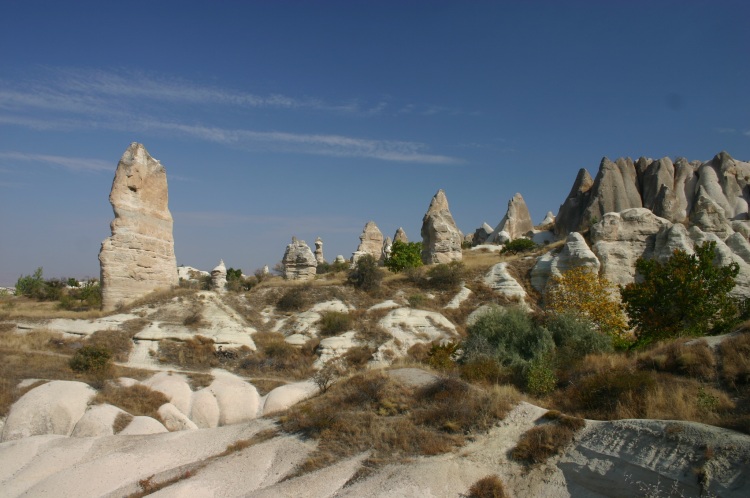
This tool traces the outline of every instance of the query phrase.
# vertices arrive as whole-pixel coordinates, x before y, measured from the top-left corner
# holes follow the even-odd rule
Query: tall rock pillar
[[[462,257],[461,247],[463,236],[457,227],[450,211],[445,193],[442,189],[436,193],[431,202],[428,210],[423,219],[421,231],[423,248],[421,256],[424,264],[448,263],[452,261],[460,261]]]
[[[143,145],[134,142],[126,150],[117,167],[109,199],[112,205],[115,217],[111,224],[112,236],[104,240],[99,253],[103,310],[112,310],[121,304],[126,305],[155,290],[178,285],[178,278],[173,236],[173,220],[168,208],[168,189],[165,169],[159,162],[150,156]]]

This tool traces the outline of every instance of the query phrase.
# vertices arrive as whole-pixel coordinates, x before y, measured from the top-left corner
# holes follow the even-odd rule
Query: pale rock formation
[[[563,204],[561,205],[555,220],[555,232],[560,235],[565,235],[580,229],[582,220],[583,212],[587,207],[590,197],[590,192],[593,185],[594,181],[586,169],[580,169],[571,190]]]
[[[494,265],[484,277],[484,283],[501,295],[511,300],[519,302],[524,302],[527,295],[526,291],[508,271],[508,262],[502,262]]]
[[[463,286],[460,290],[444,307],[446,309],[459,309],[462,303],[466,301],[473,293],[469,288]]]
[[[334,261],[334,262],[339,264],[344,263],[346,263],[346,260],[343,255],[337,255]]]
[[[199,427],[194,423],[181,411],[171,403],[165,403],[159,407],[158,414],[165,427],[171,432],[186,430],[195,430]]]
[[[637,175],[634,163],[630,158],[620,159],[613,163],[608,158],[603,158],[597,176],[591,189],[591,196],[588,207],[583,211],[581,222],[581,229],[586,228],[603,219],[605,214],[613,212],[619,212],[632,208],[642,208],[642,202],[638,188]]]
[[[327,263],[326,262],[323,252],[323,242],[321,238],[317,237],[315,241],[315,249],[314,254],[316,261],[318,265]]]
[[[342,355],[357,344],[355,337],[357,333],[356,331],[347,331],[337,336],[324,338],[320,342],[318,347],[319,357],[315,363],[318,368],[321,368],[325,363]]]
[[[165,169],[158,161],[152,158],[141,144],[132,143],[122,156],[117,168],[110,195],[115,217],[111,224],[112,236],[103,241],[99,255],[101,272],[102,301],[104,310],[112,310],[119,304],[127,304],[157,289],[172,287],[178,285],[178,277],[173,238],[173,220],[168,208],[168,189]]]
[[[311,381],[303,381],[280,386],[268,393],[263,406],[263,416],[283,411],[300,402],[315,395],[318,391],[318,387]]]
[[[489,238],[492,234],[494,230],[490,225],[485,222],[482,226],[476,229],[472,236],[471,241],[472,246],[476,246],[481,245],[487,243]]]
[[[245,422],[256,418],[259,412],[260,398],[255,387],[245,382],[240,378],[227,372],[219,372],[213,371],[215,378],[208,388],[216,398],[220,410],[219,425],[223,426]]]
[[[305,242],[297,239],[293,236],[291,244],[287,245],[285,253],[282,261],[284,268],[284,278],[288,280],[313,280],[317,271],[317,262],[313,253]]]
[[[390,257],[392,252],[392,244],[393,244],[390,237],[386,237],[386,238],[383,244],[382,251],[382,259],[387,261]]]
[[[653,256],[657,233],[662,229],[671,225],[670,221],[658,217],[646,208],[636,208],[617,212],[612,212],[605,214],[602,220],[591,227],[591,238],[593,251],[602,265],[601,275],[616,285],[626,285],[634,281],[636,260],[641,257],[648,259]]]
[[[383,236],[380,230],[377,226],[374,221],[368,221],[364,227],[362,234],[360,236],[360,243],[352,256],[351,260],[352,264],[356,263],[358,259],[365,255],[371,255],[377,261],[382,261],[383,253],[383,245],[384,241]]]
[[[192,394],[192,403],[190,415],[190,420],[199,428],[214,428],[219,426],[220,412],[218,402],[210,389],[204,388],[197,391]]]
[[[145,416],[136,416],[124,430],[119,433],[119,435],[144,435],[157,434],[169,432],[166,427],[154,418]]]
[[[70,437],[95,437],[114,434],[113,424],[116,418],[119,414],[127,414],[122,410],[112,405],[106,404],[90,406],[81,418],[77,422],[73,431]]]
[[[218,292],[222,292],[226,291],[227,279],[227,269],[222,259],[220,262],[211,272],[212,285],[212,289]]]
[[[181,265],[177,268],[178,276],[178,280],[191,281],[199,281],[202,277],[210,276],[209,272],[204,271],[188,266]]]
[[[454,261],[460,261],[462,257],[461,247],[463,236],[458,229],[450,212],[448,202],[444,192],[441,188],[434,196],[424,217],[421,230],[422,239],[422,260],[424,264],[448,263]]]
[[[542,227],[554,226],[555,220],[556,218],[553,212],[549,211],[548,211],[545,217],[542,221],[539,226]]]
[[[566,271],[570,269],[582,266],[589,268],[591,271],[598,274],[600,269],[600,261],[587,244],[583,236],[578,232],[574,232],[569,234],[564,245],[559,253],[555,254],[551,253],[547,253],[541,256],[537,261],[531,272],[531,284],[538,292],[543,292],[546,287],[548,281],[551,276],[559,277]]]
[[[693,210],[690,219],[690,223],[698,227],[703,231],[715,233],[721,240],[725,239],[734,232],[728,219],[727,218],[725,209],[716,201],[714,197],[709,196],[703,185],[698,187],[698,191]],[[710,167],[707,171],[713,171]]]
[[[505,232],[509,241],[525,236],[534,230],[534,226],[529,211],[523,198],[520,193],[516,193],[509,202],[506,214],[487,239],[487,242],[500,244],[505,243],[500,241],[500,233]]]
[[[39,435],[57,435],[70,436],[74,429],[76,424],[84,414],[89,402],[96,392],[93,388],[82,382],[72,381],[50,381],[29,391],[13,404],[7,417],[0,441],[9,441]]]
[[[379,325],[385,329],[392,337],[392,338],[379,347],[377,352],[373,356],[373,362],[381,364],[388,364],[398,357],[406,356],[408,349],[417,343],[428,344],[434,341],[447,342],[457,340],[459,336],[454,325],[440,313],[410,308],[399,308],[391,311],[379,321]]]
[[[174,405],[178,410],[184,414],[190,414],[193,393],[185,375],[168,372],[159,372],[143,382],[144,385],[155,391],[160,392],[165,395],[172,405]]]
[[[261,271],[264,276],[266,276],[270,274],[270,270],[268,266],[269,265],[264,265]]]
[[[404,243],[408,243],[408,238],[403,228],[399,227],[395,233],[393,238],[394,242],[399,241]]]

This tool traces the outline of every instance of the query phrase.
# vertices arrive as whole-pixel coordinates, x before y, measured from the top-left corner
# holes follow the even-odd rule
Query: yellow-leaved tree
[[[605,278],[600,276],[590,268],[581,266],[567,270],[558,276],[554,275],[550,278],[547,288],[545,298],[546,310],[558,313],[571,313],[578,314],[593,322],[600,332],[611,335],[616,346],[628,341],[626,334],[628,328],[622,306],[616,294],[614,285]]]

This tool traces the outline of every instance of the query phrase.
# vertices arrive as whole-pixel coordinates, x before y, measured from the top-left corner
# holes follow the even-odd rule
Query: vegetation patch
[[[126,387],[116,384],[110,382],[105,385],[95,396],[91,403],[98,404],[109,404],[117,407],[134,416],[147,416],[159,420],[158,411],[159,407],[170,401],[163,393],[154,390],[142,384],[136,384]]]
[[[441,379],[424,388],[414,388],[401,384],[379,371],[367,371],[333,384],[326,393],[294,407],[279,419],[282,430],[318,440],[318,448],[298,470],[300,474],[318,469],[350,456],[366,451],[371,452],[368,467],[374,468],[382,464],[402,461],[412,456],[441,454],[461,445],[473,434],[485,431],[502,419],[517,401],[517,396],[507,390],[495,389],[488,391],[477,389],[457,379]]]
[[[332,311],[328,311],[321,314],[321,317],[318,323],[319,331],[320,335],[324,337],[329,337],[337,335],[347,331],[351,329],[353,322],[351,315],[345,312]]]
[[[506,492],[502,480],[496,475],[489,475],[475,482],[470,488],[468,494],[468,498],[505,498],[509,496]]]
[[[645,370],[649,369],[691,377],[708,381],[716,378],[716,359],[711,349],[704,340],[691,345],[687,345],[688,339],[681,339],[674,342],[658,346],[639,355],[637,361],[638,368]]]
[[[132,421],[134,418],[130,413],[121,412],[117,414],[113,423],[113,433],[118,434],[124,430]]]
[[[164,340],[159,342],[159,360],[164,363],[168,363],[183,368],[190,369],[203,370],[219,366],[219,360],[215,353],[214,340],[206,337],[197,335],[184,341]]]
[[[314,343],[300,349],[285,342],[283,334],[272,332],[263,332],[252,335],[257,349],[240,361],[239,368],[245,375],[272,375],[297,379],[309,378],[313,371],[313,363],[315,359],[314,349],[318,343]]]
[[[512,459],[532,466],[544,463],[551,457],[561,453],[573,440],[575,432],[569,428],[555,423],[550,423],[543,425],[534,427],[523,434],[515,447],[511,450],[510,455]]]

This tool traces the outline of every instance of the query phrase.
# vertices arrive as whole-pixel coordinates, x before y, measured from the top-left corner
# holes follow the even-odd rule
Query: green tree
[[[704,335],[712,331],[719,332],[723,331],[737,321],[740,310],[739,302],[728,295],[735,285],[735,279],[739,272],[739,265],[733,262],[725,266],[713,265],[716,251],[716,242],[708,242],[695,248],[695,254],[691,255],[681,250],[675,250],[671,258],[663,263],[653,260],[639,259],[636,263],[637,272],[642,276],[642,281],[632,283],[619,289],[631,327],[635,327],[639,346],[658,340],[675,337]]]
[[[19,277],[16,283],[15,290],[16,295],[20,295],[28,297],[37,297],[44,293],[45,283],[43,277],[43,267],[38,267],[33,274]]]
[[[420,267],[423,263],[421,258],[422,244],[419,242],[404,242],[397,240],[391,245],[391,254],[384,264],[389,270],[395,273],[408,269]]]
[[[378,261],[372,255],[366,254],[358,259],[348,275],[348,282],[356,288],[369,292],[379,289],[383,277],[383,273],[378,266]]]

